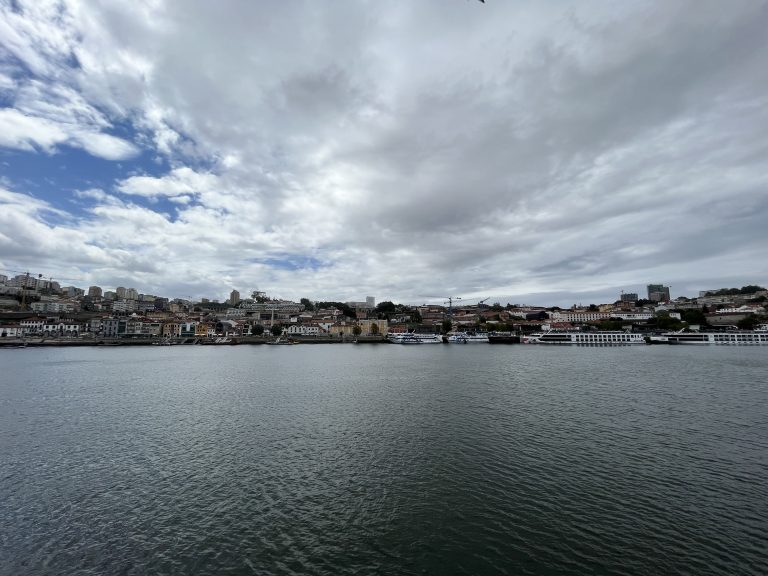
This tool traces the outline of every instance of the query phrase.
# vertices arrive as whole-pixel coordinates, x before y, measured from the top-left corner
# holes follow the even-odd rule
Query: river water
[[[186,574],[338,575],[567,574],[768,574],[768,348],[674,347],[578,348],[533,346],[351,345],[287,346],[100,348],[0,350],[0,575]]]

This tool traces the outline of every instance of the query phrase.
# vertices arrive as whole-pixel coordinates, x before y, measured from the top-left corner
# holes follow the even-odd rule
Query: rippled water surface
[[[768,574],[768,349],[707,347],[553,348],[530,346],[453,346],[336,345],[279,347],[175,347],[0,350],[0,574],[284,574],[392,574]]]

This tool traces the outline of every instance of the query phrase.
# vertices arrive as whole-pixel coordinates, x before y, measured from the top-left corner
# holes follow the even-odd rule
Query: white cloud
[[[45,119],[27,116],[14,109],[0,109],[0,145],[7,147],[30,151],[38,147],[48,152],[52,152],[55,146],[64,142],[68,139],[66,132],[55,123]]]
[[[199,173],[187,167],[173,169],[169,175],[162,177],[134,176],[120,182],[117,187],[118,191],[124,194],[151,198],[162,197],[196,196],[206,191],[215,190],[218,184],[218,178],[214,175],[206,173]]]

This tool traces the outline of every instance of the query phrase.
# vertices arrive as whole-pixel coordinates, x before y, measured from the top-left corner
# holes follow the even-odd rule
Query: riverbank
[[[278,343],[278,339],[271,337],[245,336],[247,337],[181,338],[162,339],[158,338],[102,338],[98,337],[78,338],[33,338],[17,339],[5,338],[0,341],[0,348],[53,347],[119,346],[160,346],[193,345],[214,346],[257,345]],[[389,342],[384,336],[329,337],[301,336],[283,340],[279,342],[298,344],[384,344]]]

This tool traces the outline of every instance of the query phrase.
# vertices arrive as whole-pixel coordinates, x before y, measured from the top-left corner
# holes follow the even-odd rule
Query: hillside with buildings
[[[91,341],[114,339],[129,341],[160,340],[262,339],[284,335],[291,338],[338,340],[359,336],[379,337],[397,332],[446,333],[451,331],[521,333],[545,329],[615,329],[642,332],[688,328],[752,328],[766,321],[768,290],[759,286],[701,291],[696,298],[679,297],[672,300],[668,286],[649,284],[645,299],[635,293],[621,293],[615,302],[567,308],[494,303],[456,300],[442,304],[405,305],[384,301],[377,305],[374,296],[361,301],[325,302],[303,298],[298,302],[271,297],[262,292],[253,292],[249,298],[242,298],[239,290],[232,290],[226,302],[202,298],[198,301],[146,294],[133,287],[113,288],[64,286],[41,275],[20,274],[12,277],[0,275],[0,339],[32,338]]]

